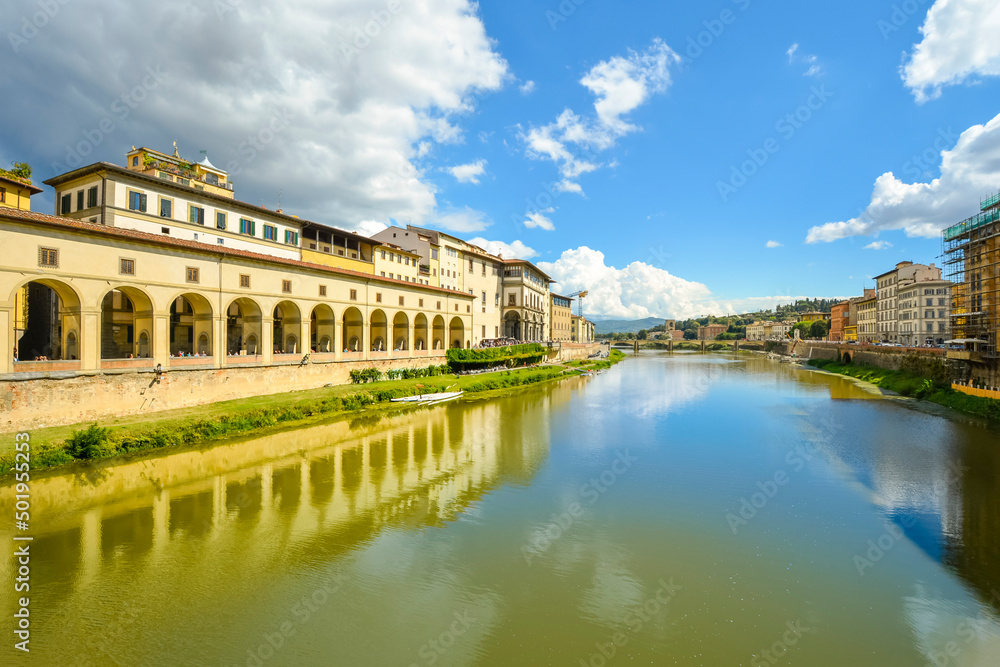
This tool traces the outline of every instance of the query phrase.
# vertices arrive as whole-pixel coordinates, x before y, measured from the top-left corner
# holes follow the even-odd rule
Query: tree
[[[819,339],[825,339],[829,330],[829,324],[824,320],[818,320],[811,323],[809,330],[809,337]]]
[[[31,178],[32,170],[29,164],[25,162],[12,162],[13,168],[9,171],[17,177],[27,180]]]
[[[693,329],[689,329],[684,331],[684,340],[697,340],[698,336],[697,330]]]
[[[644,329],[643,329],[638,332],[637,337],[638,340],[647,340],[649,334],[648,330]]]

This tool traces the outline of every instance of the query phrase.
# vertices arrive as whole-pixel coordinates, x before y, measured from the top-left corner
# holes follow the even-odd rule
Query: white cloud
[[[1000,4],[993,0],[937,0],[930,9],[921,30],[923,37],[901,70],[904,83],[913,93],[918,103],[939,97],[943,86],[960,84],[977,76],[1000,76],[1000,40],[996,39],[1000,31]]]
[[[800,45],[795,42],[786,52],[789,58],[789,64],[802,63],[808,67],[802,76],[816,76],[822,73],[822,69],[819,63],[817,56],[809,54],[803,55],[798,54]]]
[[[593,117],[584,117],[567,108],[552,123],[539,127],[531,127],[519,136],[527,147],[528,157],[551,160],[558,165],[566,191],[582,193],[582,187],[573,180],[602,166],[597,162],[596,153],[613,147],[618,139],[639,129],[624,118],[628,114],[646,102],[652,95],[665,92],[671,84],[670,66],[681,61],[680,57],[658,37],[650,47],[641,52],[630,51],[627,57],[615,56],[594,66],[581,78],[580,83],[592,92],[596,98]]]
[[[536,88],[536,84],[534,81],[530,80],[519,86],[519,90],[522,95],[528,95],[533,92]]]
[[[20,105],[4,109],[5,121],[28,137],[46,136],[47,153],[15,145],[12,152],[32,158],[40,180],[53,174],[40,164],[67,163],[67,147],[80,144],[83,131],[98,127],[102,118],[115,119],[116,130],[85,158],[86,162],[104,160],[120,163],[131,142],[168,151],[176,138],[182,155],[192,160],[204,148],[216,166],[232,171],[238,199],[272,205],[280,187],[287,212],[341,226],[355,226],[359,220],[409,220],[418,225],[433,217],[439,205],[425,158],[435,143],[462,141],[462,123],[483,93],[499,90],[509,79],[508,66],[489,37],[472,0],[433,0],[405,4],[375,36],[364,35],[375,11],[385,11],[385,0],[358,0],[318,3],[311,0],[257,0],[250,9],[246,3],[181,0],[164,4],[108,0],[97,13],[83,3],[70,3],[20,51],[22,66],[10,69],[7,85],[19,91]],[[143,101],[122,120],[109,110],[112,101],[143,83],[148,67],[163,74]],[[165,38],[150,40],[136,25],[163,25]],[[77,54],[90,51],[96,41],[106,46],[81,68]],[[275,131],[275,119],[288,119]]]
[[[887,241],[875,241],[865,246],[864,245],[864,249],[877,250],[883,250],[892,247],[891,243]]]
[[[484,174],[487,163],[483,158],[475,162],[467,164],[454,166],[446,170],[456,178],[459,183],[467,183],[480,184],[479,177]]]
[[[365,220],[350,227],[349,230],[361,235],[370,237],[382,231],[389,226],[381,222],[370,220]]]
[[[457,233],[477,232],[486,229],[491,223],[483,212],[466,207],[449,210],[436,216],[427,223],[430,227],[438,228]]]
[[[516,240],[512,243],[488,240],[481,237],[469,239],[469,243],[478,246],[495,255],[500,255],[507,259],[530,259],[539,255],[539,253],[519,240]]]
[[[621,269],[606,265],[604,253],[585,246],[563,252],[555,263],[541,262],[537,265],[557,282],[560,293],[570,293],[585,289],[590,292],[583,305],[584,313],[587,317],[634,319],[649,317],[693,317],[723,307],[710,299],[712,293],[704,284],[688,281],[674,276],[667,271],[642,262],[634,262]]]
[[[977,212],[980,198],[995,192],[1000,184],[1000,114],[984,125],[975,125],[961,134],[952,149],[941,151],[940,177],[926,182],[905,183],[891,172],[881,175],[876,180],[870,203],[861,215],[846,221],[832,222],[812,227],[807,234],[806,243],[828,242],[852,236],[863,236],[891,230],[903,230],[910,237],[935,238],[946,228]]]
[[[766,247],[770,249],[775,248],[781,247],[784,245],[778,241],[770,240],[766,242]]]
[[[526,217],[526,220],[522,223],[528,228],[539,228],[548,231],[554,231],[555,227],[552,221],[540,212],[529,212]]]

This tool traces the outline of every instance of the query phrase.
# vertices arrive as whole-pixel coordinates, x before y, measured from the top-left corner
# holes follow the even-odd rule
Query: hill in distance
[[[638,320],[611,320],[595,321],[595,334],[621,333],[637,332],[643,329],[647,329],[664,324],[666,318],[655,318],[652,317]]]

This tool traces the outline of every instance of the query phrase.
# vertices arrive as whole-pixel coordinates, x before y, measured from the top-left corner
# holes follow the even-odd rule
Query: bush
[[[475,350],[454,348],[446,352],[450,367],[462,370],[504,365],[517,366],[540,362],[547,354],[546,348],[539,344],[525,344],[512,346]]]
[[[92,459],[99,458],[105,454],[106,445],[109,438],[110,429],[98,427],[96,423],[83,431],[75,431],[66,441],[65,449],[69,455],[76,459]]]

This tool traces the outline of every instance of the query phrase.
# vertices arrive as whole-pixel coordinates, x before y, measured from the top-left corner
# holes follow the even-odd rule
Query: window
[[[446,254],[448,257],[457,258],[458,254],[455,248],[446,248]]]
[[[139,160],[138,156],[134,156],[132,159],[132,166],[138,166],[139,162]]]
[[[327,295],[327,289],[326,285],[320,285],[319,288],[319,296],[324,297],[328,296]]]
[[[189,222],[202,225],[205,225],[205,213],[204,208],[191,205],[189,205]]]
[[[938,299],[938,305],[941,306],[945,306],[946,304],[946,299]]]
[[[486,302],[486,293],[487,292],[483,291],[481,296],[481,300],[484,305]]]
[[[469,272],[473,272],[474,270],[474,261],[473,259],[469,259]]]
[[[160,217],[164,217],[168,218],[172,217],[172,200],[164,198],[160,198],[159,213]]]
[[[70,194],[66,194],[62,196],[61,201],[60,213],[64,215],[71,213],[71,205],[72,203]]]
[[[216,227],[221,230],[225,230],[227,225],[227,214],[221,211],[216,213]]]
[[[928,333],[932,333],[934,328],[932,322],[927,322],[926,325],[926,329]]]
[[[381,252],[381,259],[384,260],[386,259],[386,252],[387,251],[383,250]]]
[[[391,279],[395,279],[395,274],[391,272],[390,271],[389,278]]]
[[[481,337],[484,338],[486,338],[486,325],[482,325],[482,333]]]
[[[424,301],[421,297],[421,299],[418,299],[418,307],[423,308],[424,306]]]
[[[442,308],[442,302],[437,300],[436,305],[437,310],[441,310]]]
[[[500,293],[495,293],[495,306],[499,307],[500,305]]]
[[[390,252],[389,255],[389,261],[392,262],[394,261],[395,255],[393,252]]]
[[[386,277],[386,273],[385,271],[381,271],[381,277]]]
[[[397,263],[402,263],[403,261],[403,257],[400,253],[398,256],[397,254]]]
[[[0,203],[5,203],[6,201],[6,189],[1,187],[0,188]]]
[[[376,293],[376,300],[375,298],[376,303],[381,303],[382,301],[382,293]]]
[[[136,192],[135,190],[129,190],[128,197],[128,207],[130,211],[138,211],[141,213],[146,213],[146,195],[140,192]]]
[[[405,304],[405,297],[403,296],[399,296],[399,306],[404,306]]]
[[[357,290],[355,289],[351,289],[349,293],[349,296],[350,300],[355,301],[357,300]]]
[[[84,209],[84,191],[80,189],[77,193],[77,203],[76,207],[78,211]]]
[[[246,274],[240,274],[239,283],[241,288],[250,288],[250,275]]]
[[[120,259],[120,266],[119,271],[121,275],[126,275],[135,276],[135,259],[126,259],[122,258],[124,259]]]
[[[191,283],[199,283],[200,281],[199,269],[195,267],[186,267],[186,282]]]
[[[263,236],[265,240],[277,241],[277,229],[274,225],[263,224]]]
[[[432,249],[431,252],[431,259],[434,260],[438,260],[439,258],[439,251],[436,249]]]
[[[59,263],[58,258],[58,250],[53,248],[39,247],[39,266],[48,267],[58,267]]]
[[[161,227],[161,233],[167,235],[171,234],[170,233],[170,231],[169,227]]]
[[[288,294],[292,292],[292,280],[282,280],[282,292]]]
[[[98,204],[98,189],[96,185],[88,189],[87,198],[87,207],[90,208],[96,207]]]
[[[254,236],[255,234],[255,221],[249,219],[241,218],[240,221],[239,233]]]
[[[295,231],[289,230],[285,230],[285,244],[292,245],[299,246],[299,233]]]

